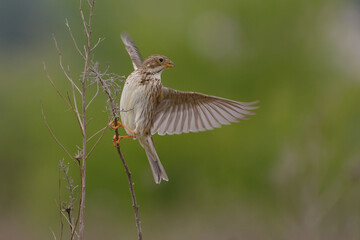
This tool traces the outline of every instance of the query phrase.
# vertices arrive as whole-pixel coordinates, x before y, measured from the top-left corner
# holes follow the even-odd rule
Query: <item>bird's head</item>
[[[161,55],[150,55],[143,63],[143,65],[147,72],[156,73],[160,73],[165,69],[174,67],[175,65],[172,61],[165,56]]]

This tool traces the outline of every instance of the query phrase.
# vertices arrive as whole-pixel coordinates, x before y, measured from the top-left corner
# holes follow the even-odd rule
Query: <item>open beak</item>
[[[166,68],[171,68],[175,66],[175,64],[171,61],[170,61],[166,64]]]

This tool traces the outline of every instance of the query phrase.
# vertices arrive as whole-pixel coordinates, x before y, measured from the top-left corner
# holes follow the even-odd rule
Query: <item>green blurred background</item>
[[[215,0],[204,1],[182,0],[97,1],[93,20],[94,38],[103,37],[107,38],[96,50],[95,57],[104,69],[109,64],[111,72],[127,76],[133,68],[119,37],[121,32],[128,31],[144,56],[157,53],[167,55],[177,66],[163,73],[163,85],[177,89],[202,92],[241,101],[260,100],[260,107],[252,119],[211,131],[171,136],[154,136],[157,150],[170,179],[168,183],[154,184],[149,165],[143,150],[136,141],[121,141],[122,149],[133,175],[142,222],[144,239],[248,239],[360,239],[360,233],[360,47],[360,1],[332,0]],[[77,55],[64,23],[68,19],[78,40],[84,39],[78,12],[78,1],[39,0],[29,1],[2,0],[0,4],[0,71],[1,75],[0,102],[0,239],[52,239],[51,229],[59,234],[59,218],[57,209],[59,160],[66,157],[51,137],[42,120],[40,106],[42,101],[50,125],[60,140],[74,153],[81,140],[73,115],[52,88],[43,71],[43,61],[57,86],[64,92],[70,88],[59,67],[57,54],[50,34],[54,33],[64,54],[64,62],[70,65],[75,78],[81,74],[82,61]],[[109,129],[87,164],[86,239],[136,239],[136,232],[126,176],[111,141],[113,133]],[[107,124],[106,99],[102,93],[96,100],[88,115],[93,118],[88,129],[93,132]],[[78,182],[77,172],[72,168],[73,181]]]

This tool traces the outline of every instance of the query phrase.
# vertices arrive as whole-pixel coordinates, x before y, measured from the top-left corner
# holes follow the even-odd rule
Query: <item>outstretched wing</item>
[[[203,131],[221,127],[222,124],[230,124],[230,122],[236,122],[240,119],[247,119],[246,115],[254,115],[254,113],[249,111],[250,110],[257,109],[259,107],[251,106],[257,103],[257,101],[248,103],[235,101],[218,97],[206,95],[200,93],[179,91],[163,87],[161,99],[156,109],[151,130],[152,134],[158,133],[159,135],[172,134],[176,134]]]
[[[131,59],[135,70],[140,67],[141,67],[143,62],[142,59],[142,58],[136,46],[133,42],[129,35],[127,33],[123,33],[122,35],[121,33],[121,38],[129,55]]]

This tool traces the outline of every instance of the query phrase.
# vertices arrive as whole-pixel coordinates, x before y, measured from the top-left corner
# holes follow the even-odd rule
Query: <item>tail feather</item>
[[[143,137],[138,138],[139,141],[143,148],[144,148],[150,164],[155,182],[158,184],[163,180],[168,181],[168,177],[163,166],[162,165],[157,154],[152,137],[153,136],[148,136],[141,138]]]

